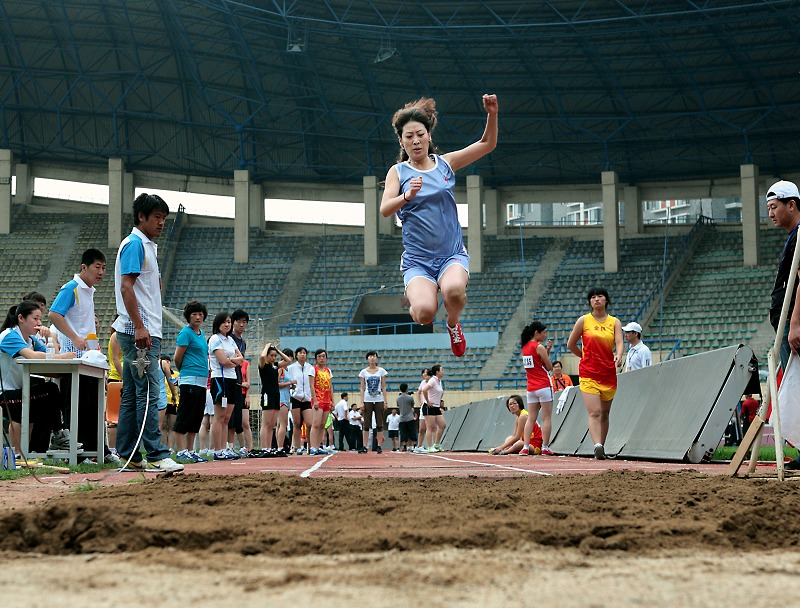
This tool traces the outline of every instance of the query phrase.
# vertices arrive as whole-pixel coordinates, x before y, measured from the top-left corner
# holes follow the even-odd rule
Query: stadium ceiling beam
[[[209,94],[200,74],[200,70],[189,39],[176,7],[171,1],[157,4],[167,26],[167,30],[175,34],[168,37],[174,51],[175,56],[174,63],[176,72],[175,77],[175,83],[182,93],[182,103],[183,115],[189,118],[191,124],[193,115],[192,102],[193,96],[189,88],[189,81],[191,81],[197,89],[197,94],[232,124],[236,122],[218,105],[214,96]],[[210,165],[214,166],[214,155],[200,142],[200,147],[203,151]],[[189,79],[181,77],[184,71],[188,73]],[[190,132],[187,137],[193,137]]]
[[[0,144],[4,148],[10,148],[12,139],[9,129],[9,123],[11,118],[6,111],[6,100],[13,97],[17,104],[22,105],[19,96],[19,81],[25,74],[25,68],[26,62],[14,29],[10,27],[10,19],[3,2],[0,2],[0,37],[10,59],[17,62],[18,70],[6,70],[6,77],[10,84],[10,88],[3,99],[0,99]],[[21,122],[20,133],[20,145],[16,152],[22,159],[26,159],[25,130]]]

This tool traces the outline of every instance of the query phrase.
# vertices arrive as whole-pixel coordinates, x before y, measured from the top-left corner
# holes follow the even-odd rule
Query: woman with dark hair
[[[376,454],[382,454],[382,438],[386,389],[386,382],[387,370],[377,365],[379,357],[377,351],[371,350],[365,354],[369,365],[359,372],[360,384],[360,392],[363,399],[365,424],[363,431],[363,443],[366,453],[369,442],[369,430],[372,426],[373,414],[375,421]]]
[[[45,346],[35,337],[41,326],[42,312],[38,302],[26,300],[10,308],[0,331],[0,404],[9,420],[10,439],[12,447],[19,452],[21,445],[22,383],[22,366],[16,363],[15,358],[43,359],[47,357]],[[57,385],[51,382],[40,382],[30,386],[30,436],[29,448],[31,452],[44,453],[50,446],[54,449],[69,449],[69,436],[63,428],[59,406],[61,399]],[[75,352],[54,355],[59,359],[75,359]]]
[[[591,312],[578,319],[568,339],[567,348],[580,359],[579,368],[580,380],[579,384],[589,417],[588,424],[589,433],[594,445],[594,454],[597,459],[602,460],[606,458],[604,446],[608,432],[610,410],[617,386],[617,371],[624,359],[623,354],[624,348],[622,331],[620,321],[606,312],[611,304],[608,292],[603,288],[595,287],[588,292],[587,299],[591,307]],[[577,346],[580,339],[582,347]]]
[[[489,450],[489,453],[493,455],[503,455],[520,453],[523,448],[529,448],[528,444],[524,443],[523,436],[524,429],[527,423],[530,419],[529,412],[523,408],[523,398],[519,395],[512,395],[507,399],[506,404],[508,411],[516,416],[515,426],[512,435],[508,436],[503,444]],[[534,419],[532,427],[533,428],[530,447],[535,453],[540,452],[542,443],[541,430]]]
[[[214,451],[214,460],[227,460],[240,458],[233,451],[232,445],[227,444],[228,430],[228,423],[238,398],[238,394],[241,389],[237,381],[236,366],[240,366],[244,359],[231,336],[232,326],[231,318],[226,310],[215,315],[212,326],[212,334],[208,344],[211,367],[211,389],[214,406],[214,417],[212,425],[212,439]]]
[[[261,353],[259,358],[258,369],[261,382],[261,399],[262,419],[260,435],[261,449],[268,450],[272,448],[272,441],[273,435],[279,415],[284,409],[287,415],[289,410],[281,405],[281,389],[280,372],[293,361],[292,357],[288,356],[270,343],[267,343]],[[285,437],[285,433],[287,418],[285,418],[283,429],[283,437],[277,437],[278,451],[283,452],[283,441]],[[291,382],[284,382],[283,385],[291,385]],[[281,361],[277,361],[280,355]]]
[[[179,451],[176,457],[198,462],[206,461],[194,449],[195,438],[201,427],[205,410],[208,376],[208,345],[203,334],[201,327],[208,314],[206,306],[199,301],[191,301],[184,306],[183,315],[189,325],[181,329],[176,339],[175,364],[179,371],[178,384],[180,395],[180,403],[173,429],[176,434]]]
[[[553,367],[549,358],[549,353],[552,343],[548,341],[546,345],[547,331],[546,327],[541,321],[534,321],[525,327],[521,333],[521,352],[523,365],[526,371],[527,385],[527,409],[530,414],[522,436],[523,444],[520,454],[527,455],[534,424],[538,419],[540,408],[542,413],[543,446],[540,453],[547,455],[552,455],[552,451],[549,446],[553,398],[553,394],[550,377],[548,373]]]
[[[438,291],[442,292],[447,313],[447,326],[453,354],[459,358],[465,354],[466,345],[459,318],[466,304],[466,288],[469,276],[469,257],[463,242],[454,194],[455,172],[482,158],[496,147],[498,130],[498,103],[495,95],[484,95],[482,99],[487,115],[486,127],[481,139],[462,149],[439,156],[432,140],[432,133],[436,125],[437,113],[434,100],[422,98],[397,111],[391,120],[401,147],[398,163],[387,172],[380,210],[384,218],[396,213],[402,224],[402,237],[405,250],[401,258],[401,269],[410,305],[409,313],[415,322],[425,325],[432,324],[438,308]]]
[[[430,368],[424,368],[421,373],[422,378],[417,392],[417,396],[419,403],[418,421],[417,444],[412,451],[415,453],[427,453],[428,449],[424,446],[427,429],[426,417],[428,410],[427,404],[423,390],[430,378]],[[432,432],[429,437],[429,444],[433,435]]]
[[[276,435],[276,439],[279,449],[286,448],[285,444],[288,427],[289,414],[291,403],[291,390],[294,384],[291,377],[288,373],[288,368],[282,366],[279,371],[280,409],[278,414]],[[281,351],[289,360],[290,365],[294,360],[294,353],[291,348],[286,348]],[[263,445],[261,449],[265,449]]]
[[[429,452],[439,452],[443,451],[439,443],[445,428],[444,420],[441,408],[441,402],[444,389],[441,382],[444,373],[441,365],[437,364],[430,367],[430,378],[423,388],[423,393],[428,406],[427,413],[425,418],[427,431],[429,436],[428,440],[430,444]]]
[[[309,442],[309,455],[327,453],[332,450],[321,448],[325,433],[325,425],[333,408],[332,372],[327,366],[327,349],[316,349],[315,354],[315,365],[311,367],[312,391],[312,423],[310,431],[307,427]]]

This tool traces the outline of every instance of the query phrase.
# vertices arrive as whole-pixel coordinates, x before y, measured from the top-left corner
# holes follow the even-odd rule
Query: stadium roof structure
[[[600,171],[616,170],[622,182],[705,179],[738,176],[741,163],[754,163],[773,176],[797,169],[800,162],[800,3],[795,0],[569,0],[531,1],[307,0],[0,0],[0,148],[11,148],[17,160],[107,166],[108,157],[123,158],[127,171],[152,170],[229,178],[234,169],[250,169],[252,180],[310,181],[359,183],[364,175],[384,176],[399,150],[390,122],[393,111],[420,95],[436,98],[441,120],[433,138],[443,152],[462,147],[480,137],[485,122],[480,95],[490,91],[500,98],[499,148],[472,168],[489,186],[598,183]]]

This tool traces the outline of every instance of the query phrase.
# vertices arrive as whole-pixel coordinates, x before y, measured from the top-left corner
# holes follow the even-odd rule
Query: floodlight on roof
[[[306,44],[306,32],[300,28],[296,28],[290,25],[287,34],[287,44],[286,48],[287,52],[298,53],[304,52]]]
[[[385,61],[389,59],[394,56],[396,52],[396,48],[394,44],[388,39],[383,39],[381,42],[381,46],[373,62],[377,64]]]
[[[301,38],[295,38],[297,39],[287,41],[287,52],[300,53],[304,51],[304,40]]]

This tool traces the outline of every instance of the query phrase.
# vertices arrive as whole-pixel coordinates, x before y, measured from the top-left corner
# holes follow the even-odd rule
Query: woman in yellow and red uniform
[[[608,314],[607,309],[611,304],[608,292],[603,288],[595,287],[588,292],[587,296],[592,312],[577,319],[568,341],[567,348],[580,359],[579,368],[580,380],[579,384],[588,413],[588,430],[594,445],[594,454],[597,459],[606,459],[604,446],[608,432],[610,408],[617,389],[617,371],[623,360],[623,338],[620,320]],[[582,343],[582,348],[578,346],[579,339]]]

